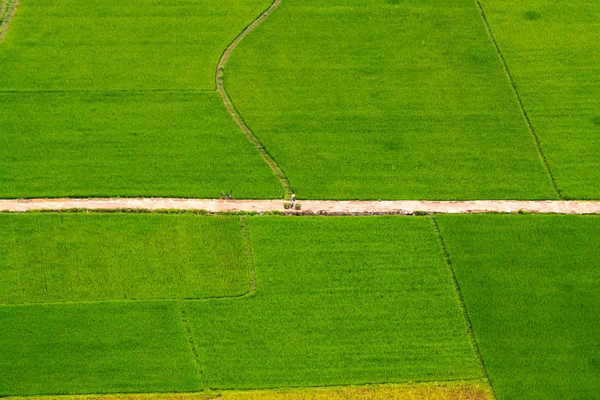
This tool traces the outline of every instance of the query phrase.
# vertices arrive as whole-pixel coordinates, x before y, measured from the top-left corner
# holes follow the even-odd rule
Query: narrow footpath
[[[57,199],[0,200],[0,212],[55,211],[75,209],[96,210],[108,210],[135,209],[152,211],[163,210],[179,210],[204,211],[209,213],[252,212],[260,213],[275,212],[294,214],[343,215],[373,215],[396,214],[409,215],[422,212],[451,214],[466,213],[516,213],[521,212],[567,214],[600,214],[600,201],[491,201],[487,200],[475,201],[340,201],[300,200],[295,203],[301,206],[299,210],[285,209],[285,200],[222,200],[200,199],[148,198],[138,198],[76,199]]]

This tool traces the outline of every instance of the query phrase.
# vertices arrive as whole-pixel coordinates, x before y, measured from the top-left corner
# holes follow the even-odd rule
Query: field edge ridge
[[[565,200],[557,184],[554,176],[550,168],[546,157],[543,151],[540,140],[527,112],[511,73],[505,58],[496,40],[480,0],[475,0],[479,13],[481,19],[488,36],[496,51],[504,71],[520,109],[521,113],[535,144],[536,148],[544,169],[556,195],[559,200]]]
[[[489,384],[493,398],[493,399],[497,399],[495,391],[485,365],[480,348],[477,342],[467,308],[463,298],[460,286],[452,265],[449,253],[446,246],[439,226],[435,216],[430,217],[433,229],[443,257],[444,263],[452,280],[452,284],[454,289],[467,330],[467,334],[472,348],[475,354],[482,373],[484,378]]]
[[[272,4],[237,36],[227,47],[221,56],[217,65],[215,83],[215,90],[219,93],[228,112],[240,129],[254,146],[271,169],[283,188],[284,192],[284,198],[289,199],[293,193],[288,179],[283,171],[276,162],[266,150],[263,145],[241,117],[237,111],[225,87],[223,82],[225,67],[230,56],[235,49],[244,38],[269,17],[271,13],[277,9],[281,3],[281,0],[274,0]]]

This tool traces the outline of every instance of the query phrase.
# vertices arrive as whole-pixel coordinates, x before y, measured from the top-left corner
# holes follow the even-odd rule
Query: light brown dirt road
[[[39,210],[59,210],[78,209],[101,210],[136,209],[149,210],[199,210],[211,213],[242,212],[264,212],[301,213],[329,215],[411,214],[418,212],[437,213],[476,213],[497,212],[516,213],[520,211],[537,213],[576,214],[600,214],[600,202],[596,201],[313,201],[298,201],[302,210],[285,210],[283,200],[222,200],[198,199],[140,198],[89,199],[66,199],[1,200],[0,201],[0,212],[21,212]]]

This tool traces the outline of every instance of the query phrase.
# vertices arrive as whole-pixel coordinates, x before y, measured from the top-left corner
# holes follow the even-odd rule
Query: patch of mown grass
[[[392,217],[319,218],[247,217],[255,263],[257,291],[254,296],[242,300],[188,303],[186,309],[200,357],[204,361],[207,386],[214,389],[247,389],[469,379],[482,378],[478,362],[467,336],[467,330],[455,292],[429,219]]]
[[[225,72],[225,86],[240,114],[286,174],[299,198],[353,199],[555,199],[555,194],[493,46],[490,42],[474,2],[470,0],[443,2],[432,0],[379,1],[345,0],[290,0],[282,3],[279,9],[241,43],[232,55]]]
[[[600,199],[600,123],[595,120],[600,113],[598,98],[600,91],[600,42],[597,35],[600,30],[600,3],[594,1],[582,2],[550,2],[543,0],[504,0],[496,1],[482,0],[488,20],[513,76],[526,109],[539,137],[548,162],[560,190],[566,199]],[[521,15],[535,17],[525,21]]]
[[[248,265],[238,217],[150,214],[137,215],[131,214],[45,214],[0,214],[0,304],[156,299],[203,298],[241,295],[249,291]]]
[[[199,393],[149,394],[107,395],[73,396],[51,396],[31,398],[26,398],[32,400],[208,400],[212,399],[233,400],[369,400],[491,400],[492,398],[487,382],[479,382],[431,383],[419,384],[389,385],[358,387],[316,388],[285,390],[228,391],[223,392]],[[10,400],[27,400],[24,398],[16,397]]]
[[[0,396],[21,395],[147,392],[197,391],[202,389],[179,317],[176,304],[161,302],[141,302],[137,303],[112,303],[98,304],[40,305],[20,307],[0,307]]]
[[[102,0],[22,0],[18,12],[11,24],[11,31],[0,47],[0,90],[11,90],[215,90],[215,69],[222,52],[233,39],[270,4],[270,0],[200,0],[191,2],[183,0],[133,0],[125,2],[114,2]]]
[[[600,245],[600,218],[593,216],[495,215],[451,216],[443,215],[437,217],[462,293],[487,370],[499,400],[538,399],[596,399],[600,389],[600,325],[597,320],[600,313]]]
[[[101,92],[93,93],[0,93],[0,198],[67,197],[151,197],[188,197],[217,198],[220,192],[231,192],[236,198],[282,198],[283,190],[269,168],[228,115],[217,93],[138,93]]]

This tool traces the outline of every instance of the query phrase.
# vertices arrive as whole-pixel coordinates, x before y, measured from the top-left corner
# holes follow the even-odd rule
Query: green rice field
[[[569,199],[600,199],[600,172],[599,166],[600,143],[600,106],[597,100],[600,89],[600,42],[597,35],[600,30],[600,3],[592,1],[572,2],[552,2],[540,0],[519,1],[515,0],[482,0],[491,24],[540,139],[543,150],[563,196]]]
[[[34,214],[17,215],[0,213],[0,304],[159,299],[192,299],[241,295],[249,291],[248,260],[238,217],[214,217],[151,215],[140,217],[136,215]]]
[[[0,396],[17,395],[210,391],[335,386],[415,382],[478,382],[488,377],[498,399],[564,398],[592,398],[598,387],[598,329],[598,241],[600,219],[593,216],[494,215],[415,217],[287,217],[277,216],[221,217],[186,214],[60,214],[3,214],[0,269],[3,273],[0,339],[3,356],[0,360]],[[172,287],[178,277],[184,286]]]
[[[600,327],[596,321],[600,311],[600,248],[597,243],[600,236],[600,218],[587,216],[442,216],[438,217],[441,228],[465,301],[490,379],[499,399],[597,399],[600,384]]]
[[[296,193],[300,214],[307,214],[302,200],[600,200],[600,1],[499,0],[131,0],[0,0],[0,199],[81,198],[223,198],[283,201]],[[583,400],[600,399],[600,216],[506,214],[379,216],[282,215],[278,212],[222,213],[122,210],[0,213],[0,397],[9,400],[191,400],[214,399]]]

